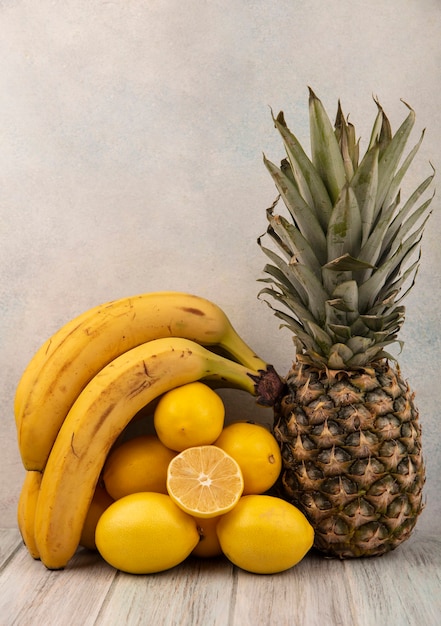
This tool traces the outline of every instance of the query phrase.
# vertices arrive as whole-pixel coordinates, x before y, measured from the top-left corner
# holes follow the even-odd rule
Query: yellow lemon
[[[107,491],[115,500],[133,493],[152,491],[166,494],[166,480],[168,464],[177,453],[169,449],[154,435],[141,435],[125,442],[111,452],[106,461],[103,472],[103,480]]]
[[[200,536],[200,541],[194,549],[192,555],[199,557],[206,558],[220,556],[222,552],[216,530],[220,516],[210,518],[195,518]]]
[[[245,570],[253,573],[266,574],[281,572],[294,566],[301,560],[313,545],[314,535],[313,529],[302,512],[292,505],[282,499],[266,495],[244,495],[233,510],[221,517],[217,526],[217,533],[223,553],[232,563]]]
[[[220,448],[211,445],[188,448],[173,458],[168,467],[167,488],[169,494],[176,504],[189,514],[201,518],[209,518],[224,514],[235,506],[240,499],[243,489],[243,480],[240,468],[236,461]]]
[[[115,568],[128,573],[143,574],[158,572],[174,567],[186,559],[198,543],[200,538],[196,522],[193,518],[182,511],[171,499],[168,495],[151,492],[142,492],[123,497],[109,506],[99,519],[96,529],[95,538],[98,550],[103,558]]]
[[[161,397],[154,412],[154,427],[159,438],[168,448],[178,451],[194,446],[212,444],[220,434],[224,425],[225,409],[223,402],[218,394],[206,385],[200,382],[194,382],[172,389]]]
[[[91,550],[96,550],[95,535],[96,527],[99,519],[104,512],[114,501],[100,482],[97,486],[86,517],[81,536],[80,545]]]
[[[249,422],[235,422],[225,427],[219,437],[214,444],[221,448],[237,461],[241,469],[244,481],[244,488],[243,495],[264,493],[274,485],[281,471],[282,461],[279,445],[273,435],[262,425]]]

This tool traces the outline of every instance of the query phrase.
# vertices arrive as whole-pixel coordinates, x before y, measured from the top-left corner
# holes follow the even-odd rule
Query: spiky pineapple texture
[[[289,391],[275,410],[274,434],[281,446],[284,468],[280,485],[281,495],[295,504],[305,513],[315,530],[315,547],[328,555],[343,558],[381,555],[395,548],[410,536],[423,506],[422,497],[425,473],[421,447],[421,431],[413,394],[397,370],[385,362],[357,372],[320,370],[297,362],[287,377]]]
[[[391,365],[390,345],[395,343],[406,313],[401,301],[413,285],[420,260],[420,243],[432,198],[419,201],[432,182],[433,173],[418,186],[405,203],[401,203],[400,185],[421,144],[424,134],[405,157],[403,153],[416,118],[412,108],[395,135],[380,104],[365,155],[359,159],[359,145],[353,125],[345,118],[339,103],[334,127],[317,95],[309,91],[311,159],[287,126],[282,112],[273,121],[283,140],[287,156],[278,168],[265,157],[265,162],[288,212],[288,217],[274,214],[278,200],[267,211],[267,233],[279,252],[259,244],[272,262],[264,267],[268,277],[259,295],[272,296],[275,313],[293,333],[297,358],[286,378],[286,394],[275,408],[274,433],[281,446],[284,463],[281,486],[284,496],[302,508],[316,530],[316,548],[340,558],[384,554],[408,537],[422,508],[422,489],[425,477],[421,448],[421,432],[413,394],[401,376],[397,365]]]

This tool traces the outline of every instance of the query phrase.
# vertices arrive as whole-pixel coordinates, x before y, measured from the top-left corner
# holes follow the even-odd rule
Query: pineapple
[[[411,108],[395,135],[379,102],[367,150],[361,159],[355,130],[339,106],[333,126],[321,102],[310,89],[309,102],[311,154],[309,158],[285,122],[283,111],[273,121],[284,143],[286,155],[278,168],[264,156],[264,160],[280,195],[267,212],[268,227],[265,235],[273,245],[264,247],[261,236],[257,242],[270,260],[264,269],[262,296],[294,336],[295,360],[285,380],[285,389],[275,406],[273,431],[284,455],[279,493],[302,510],[315,529],[315,547],[326,555],[342,558],[381,555],[395,548],[409,536],[422,509],[422,493],[425,476],[421,447],[421,431],[413,393],[402,377],[396,358],[389,352],[392,344],[403,344],[397,338],[406,311],[401,301],[413,285],[419,262],[420,242],[428,216],[431,198],[423,199],[435,173],[428,176],[402,205],[399,187],[424,137],[403,157],[416,116]],[[280,197],[287,210],[287,217],[275,213]]]

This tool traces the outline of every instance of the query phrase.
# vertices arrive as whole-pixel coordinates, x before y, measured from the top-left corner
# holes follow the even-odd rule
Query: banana
[[[39,552],[35,541],[34,526],[36,508],[42,477],[42,473],[35,471],[27,471],[24,480],[19,497],[17,511],[17,520],[19,529],[24,543],[29,552],[34,559],[39,559]]]
[[[96,307],[70,321],[44,343],[31,360],[18,383],[14,405],[18,444],[24,467],[28,470],[43,470],[55,439],[66,415],[78,395],[85,386],[104,366],[123,353],[141,344],[161,337],[182,337],[206,346],[217,346],[240,363],[253,370],[266,370],[269,366],[254,353],[235,331],[225,313],[215,304],[198,296],[177,292],[153,292],[110,302]]]
[[[63,569],[74,554],[79,543],[83,524],[98,480],[106,458],[114,442],[136,413],[160,395],[175,387],[198,380],[217,381],[225,387],[239,388],[257,396],[257,402],[268,403],[266,377],[267,373],[254,371],[215,353],[190,340],[179,338],[164,338],[151,341],[128,351],[100,370],[79,395],[66,417],[53,446],[42,478],[35,519],[35,538],[41,560],[48,569]],[[270,394],[274,384],[270,381]]]

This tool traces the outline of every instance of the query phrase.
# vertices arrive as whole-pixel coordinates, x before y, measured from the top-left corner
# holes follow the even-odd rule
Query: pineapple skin
[[[283,467],[278,487],[279,494],[302,510],[315,530],[315,548],[327,556],[342,559],[382,555],[394,549],[409,537],[423,508],[422,492],[425,479],[425,469],[421,449],[421,430],[413,393],[401,376],[399,368],[384,360],[358,371],[328,370],[302,362],[301,356],[295,362],[286,379],[286,393],[274,408],[274,434],[282,450]]]

